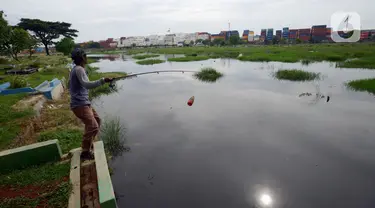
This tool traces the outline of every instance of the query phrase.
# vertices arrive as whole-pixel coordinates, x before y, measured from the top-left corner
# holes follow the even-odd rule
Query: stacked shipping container
[[[327,26],[325,25],[316,25],[312,27],[311,35],[313,43],[314,42],[321,42],[328,39],[326,38],[327,32]]]
[[[248,42],[253,42],[254,40],[254,31],[249,31],[248,40]]]
[[[310,40],[311,34],[311,29],[309,28],[305,29],[300,29],[298,30],[298,34],[297,38],[301,40],[303,42],[308,42]]]
[[[273,29],[271,28],[270,27],[267,31],[266,40],[268,41],[272,41],[273,37]]]
[[[284,27],[282,31],[282,37],[285,39],[289,39],[289,28],[288,27]]]
[[[267,29],[263,29],[261,30],[260,41],[262,41],[266,40],[266,37]]]
[[[277,39],[281,39],[282,33],[282,31],[280,30],[276,30],[276,35]]]
[[[362,29],[361,34],[360,40],[363,40],[364,41],[369,39],[370,38],[370,34],[371,34],[370,30],[363,30]]]
[[[332,32],[332,28],[327,28],[326,32],[327,30],[326,35],[326,39],[330,42],[332,42],[332,36],[331,38]]]
[[[246,42],[248,42],[248,38],[249,34],[250,31],[248,30],[244,30],[242,37],[242,40]]]
[[[291,41],[295,41],[297,39],[298,35],[298,29],[293,29],[289,30],[289,38]]]

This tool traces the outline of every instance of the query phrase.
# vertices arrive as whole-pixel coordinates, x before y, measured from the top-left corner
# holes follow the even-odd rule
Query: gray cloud
[[[98,40],[110,37],[157,34],[164,34],[170,27],[172,32],[192,32],[205,31],[213,33],[228,29],[228,21],[231,22],[232,29],[242,30],[246,29],[255,30],[258,34],[261,28],[280,28],[284,26],[295,28],[309,27],[314,24],[329,24],[331,14],[337,11],[356,11],[361,15],[363,28],[375,28],[375,24],[372,20],[372,10],[375,6],[375,1],[371,0],[296,0],[193,0],[186,1],[168,0],[161,1],[157,0],[146,0],[142,1],[134,0],[110,0],[106,1],[94,0],[19,0],[6,1],[1,3],[10,24],[16,24],[20,18],[36,18],[53,21],[63,21],[72,23],[74,28],[80,31],[77,41]]]

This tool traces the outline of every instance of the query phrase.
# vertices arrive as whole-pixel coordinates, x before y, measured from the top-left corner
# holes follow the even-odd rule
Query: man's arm
[[[89,80],[85,72],[84,68],[80,67],[77,67],[75,71],[77,77],[82,86],[86,88],[86,89],[90,89],[98,87],[104,84],[105,82],[104,78],[98,79],[100,80],[93,81],[89,81]]]

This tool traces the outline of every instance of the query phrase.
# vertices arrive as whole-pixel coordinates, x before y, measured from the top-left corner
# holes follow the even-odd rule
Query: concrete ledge
[[[11,149],[0,152],[0,173],[4,173],[9,172],[13,170],[20,169],[49,162],[55,162],[60,160],[62,153],[59,145],[58,140],[50,140],[48,141],[42,142],[29,145],[13,149]]]
[[[103,141],[99,141],[94,143],[94,151],[97,177],[99,196],[100,207],[103,208],[117,208],[116,198],[115,197],[111,179],[108,168],[108,166],[104,149]]]
[[[78,150],[72,153],[71,163],[70,176],[70,181],[72,185],[72,192],[69,198],[68,208],[81,208],[81,193],[80,188],[81,190],[80,179],[80,156],[81,152],[82,151]]]

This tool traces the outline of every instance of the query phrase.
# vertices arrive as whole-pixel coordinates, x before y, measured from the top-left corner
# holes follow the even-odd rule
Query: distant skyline
[[[187,1],[167,0],[162,1],[156,0],[109,0],[105,1],[101,0],[2,0],[1,8],[5,13],[10,24],[17,24],[20,18],[36,18],[48,21],[62,21],[71,23],[73,28],[79,31],[78,36],[74,41],[79,42],[93,40],[97,41],[109,38],[118,38],[124,36],[132,36],[158,34],[166,34],[170,27],[172,33],[202,32],[217,33],[228,28],[228,22],[231,22],[231,29],[240,31],[241,36],[244,29],[254,30],[257,35],[261,29],[272,28],[279,29],[283,27],[298,28],[308,28],[316,24],[330,24],[330,16],[336,11],[353,11],[360,14],[363,29],[375,28],[375,22],[373,12],[375,5],[375,0],[359,0],[355,1],[343,0],[218,0],[191,0]]]

